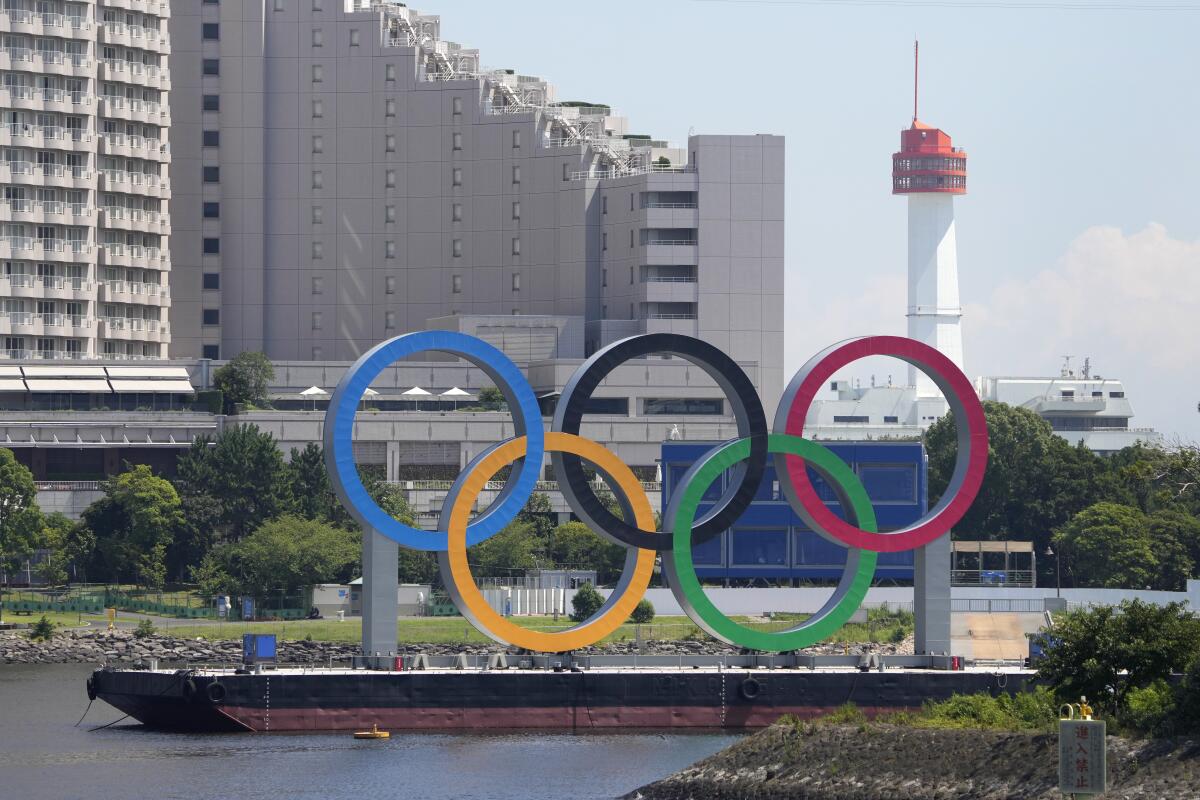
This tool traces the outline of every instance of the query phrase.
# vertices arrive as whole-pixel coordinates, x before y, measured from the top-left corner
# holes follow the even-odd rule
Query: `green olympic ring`
[[[663,568],[672,592],[689,617],[713,637],[728,644],[760,651],[792,651],[810,646],[830,636],[847,622],[863,601],[870,586],[877,560],[877,553],[849,547],[845,570],[833,594],[820,610],[800,624],[786,630],[769,632],[750,628],[735,622],[719,610],[706,595],[698,579],[692,557],[691,531],[697,511],[706,490],[726,470],[749,457],[751,450],[750,438],[741,438],[717,446],[693,465],[681,480],[681,490],[676,492],[663,518],[673,535],[671,552],[663,554]],[[867,492],[858,477],[848,465],[826,448],[810,440],[786,434],[769,434],[768,453],[799,456],[833,488],[852,523],[865,531],[877,533],[877,521]]]

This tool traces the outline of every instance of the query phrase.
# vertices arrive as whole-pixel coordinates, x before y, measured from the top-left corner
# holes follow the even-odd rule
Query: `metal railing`
[[[43,481],[34,483],[37,491],[100,491],[103,487],[103,482],[99,481]]]
[[[675,203],[657,202],[647,202],[640,207],[643,209],[698,209],[698,202]]]
[[[695,172],[694,166],[686,165],[677,166],[673,165],[648,164],[633,166],[628,168],[600,169],[594,169],[586,171],[578,171],[570,173],[571,180],[576,181],[581,180],[606,179],[653,174],[682,174]]]
[[[693,284],[698,282],[697,276],[644,276],[640,279],[642,283],[688,283]]]
[[[406,480],[388,482],[398,487],[410,491],[447,491],[453,486],[453,481],[445,480],[421,480],[407,481]],[[538,492],[559,492],[559,485],[557,481],[537,481],[534,490]],[[641,486],[645,492],[661,492],[662,488],[661,482],[650,482],[642,481]],[[505,485],[505,481],[488,481],[483,491],[501,491]],[[595,491],[608,491],[607,484],[601,480],[594,480],[588,484]]]
[[[36,135],[40,135],[45,140],[69,140],[77,142],[89,142],[93,139],[91,133],[78,128],[67,128],[59,126],[45,126],[26,123],[10,122],[3,126],[10,136],[32,138]]]
[[[696,314],[675,314],[651,313],[646,316],[647,319],[667,320],[693,320],[697,319]]]

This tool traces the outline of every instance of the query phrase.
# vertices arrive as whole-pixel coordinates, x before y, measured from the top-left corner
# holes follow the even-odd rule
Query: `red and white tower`
[[[948,134],[919,121],[917,113],[919,50],[914,46],[914,107],[911,127],[901,131],[901,150],[893,155],[893,193],[908,197],[908,336],[934,347],[962,368],[963,352],[960,324],[962,317],[959,297],[953,197],[966,193],[966,152],[954,147]],[[923,374],[910,367],[908,384],[916,386],[918,400],[940,398],[937,387]],[[927,424],[929,416],[941,416],[932,403],[921,414],[921,424]]]

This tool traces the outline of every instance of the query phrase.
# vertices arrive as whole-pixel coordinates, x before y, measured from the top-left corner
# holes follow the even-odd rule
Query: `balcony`
[[[101,133],[99,137],[102,154],[125,157],[140,158],[165,162],[170,162],[170,145],[157,139],[119,133]]]
[[[91,22],[80,16],[66,16],[62,14],[50,12],[37,12],[24,9],[6,8],[0,10],[0,22],[7,22],[7,32],[16,33],[25,33],[37,36],[49,36],[65,38],[77,37],[90,30],[92,26]]]
[[[107,338],[122,340],[136,340],[156,342],[170,342],[168,323],[162,321],[123,317],[101,317],[100,321],[103,325],[100,334]]]
[[[91,67],[91,58],[83,54],[68,53],[60,50],[44,49],[34,50],[16,47],[0,47],[0,69],[12,69],[75,77],[89,77],[88,72]]]
[[[146,269],[160,270],[165,269],[169,261],[169,251],[165,248],[140,246],[112,242],[103,244],[104,264],[110,266],[121,266]]]
[[[26,86],[2,86],[0,90],[0,103],[9,108],[64,113],[88,113],[92,104],[92,96],[84,92]]]
[[[121,206],[106,206],[101,209],[103,213],[102,224],[105,228],[138,232],[157,233],[161,235],[170,235],[170,217],[166,213],[135,208],[128,208]]]
[[[64,224],[81,225],[91,224],[94,212],[84,203],[68,203],[61,201],[42,201],[21,199],[0,200],[0,220],[15,222],[55,222]]]
[[[107,280],[102,283],[104,290],[102,300],[109,302],[149,305],[162,307],[170,305],[170,295],[168,287],[161,284],[125,281],[121,280]]]
[[[112,169],[105,169],[100,171],[103,178],[101,191],[118,192],[148,196],[163,199],[170,197],[169,181],[156,175]]]
[[[87,146],[92,141],[92,133],[78,129],[55,126],[42,126],[26,123],[10,123],[0,124],[0,144],[8,144],[41,149],[90,150]]]

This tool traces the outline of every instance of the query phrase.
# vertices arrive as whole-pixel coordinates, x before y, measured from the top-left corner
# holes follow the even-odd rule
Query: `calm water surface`
[[[154,800],[224,798],[291,800],[295,798],[410,798],[414,800],[516,798],[527,800],[614,798],[675,771],[732,743],[738,737],[720,734],[631,733],[619,734],[399,734],[387,741],[355,741],[347,734],[263,735],[237,734],[169,734],[150,732],[128,722],[100,731],[88,730],[121,717],[102,701],[95,702],[81,726],[73,727],[88,705],[83,683],[92,668],[78,665],[0,665],[0,795],[23,800],[46,798],[150,798]]]

